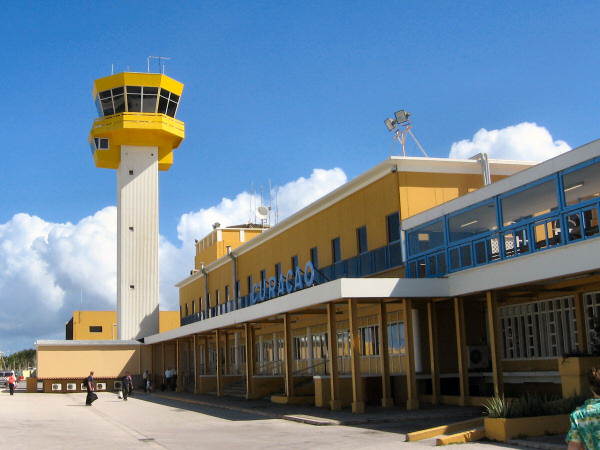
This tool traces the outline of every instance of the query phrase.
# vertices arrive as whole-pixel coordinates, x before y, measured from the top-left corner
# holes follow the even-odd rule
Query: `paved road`
[[[267,417],[263,414],[187,403],[173,399],[136,395],[127,401],[119,400],[114,393],[102,392],[92,407],[85,406],[85,394],[29,394],[19,391],[12,397],[4,389],[0,394],[4,414],[0,429],[4,446],[52,449],[75,448],[98,449],[115,448],[220,449],[250,450],[287,449],[371,449],[422,448],[435,446],[434,440],[406,444],[403,433],[436,424],[425,419],[405,425],[394,423],[365,424],[352,426],[333,425],[319,426]],[[516,446],[487,443],[464,444],[468,450],[502,448],[525,448]]]

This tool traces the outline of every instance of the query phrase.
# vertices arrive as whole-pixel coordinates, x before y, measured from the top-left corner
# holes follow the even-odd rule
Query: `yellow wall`
[[[117,337],[117,315],[116,311],[75,311],[73,314],[73,340],[115,340]],[[176,328],[180,326],[179,315],[179,311],[159,311],[159,332],[167,331]],[[93,326],[102,328],[102,332],[91,332],[89,328]]]
[[[472,191],[482,186],[482,176],[478,174],[390,172],[345,195],[341,194],[338,200],[300,221],[280,234],[275,233],[277,226],[266,232],[271,238],[264,239],[258,246],[237,252],[237,279],[240,283],[240,293],[243,297],[249,293],[248,276],[252,275],[253,283],[260,283],[260,271],[265,270],[267,279],[275,275],[275,264],[280,263],[284,276],[292,267],[291,258],[297,254],[299,266],[303,269],[310,258],[310,249],[317,246],[318,256],[317,267],[321,268],[332,264],[332,239],[339,237],[341,245],[341,259],[346,260],[357,255],[357,229],[366,225],[368,251],[387,245],[387,216],[398,211],[402,219]],[[211,307],[216,305],[216,290],[220,291],[220,304],[225,302],[225,286],[230,285],[230,299],[234,298],[232,282],[232,262],[228,260],[216,269],[208,269],[208,289],[211,299]],[[196,305],[196,312],[206,309],[203,276],[180,288],[180,304],[182,308],[182,317],[186,315],[184,305],[188,304],[188,315],[192,313],[191,303],[203,297],[203,305]],[[220,257],[226,254],[226,249],[216,242],[216,229],[208,236],[202,247],[204,251],[197,245],[196,265],[203,261],[206,267],[211,257]],[[386,272],[384,276],[403,276],[403,270],[395,268],[391,271]],[[230,245],[235,249],[237,244],[231,237]],[[246,240],[250,230],[246,230]]]
[[[159,331],[160,333],[174,329],[179,327],[180,325],[179,311],[159,311]]]
[[[233,250],[248,241],[264,232],[267,228],[219,228],[218,230],[214,230],[198,242],[196,245],[195,270],[200,270],[202,264],[207,265],[223,256],[227,254],[228,245]],[[219,241],[218,238],[219,232],[221,236]]]
[[[104,345],[92,346],[67,345],[57,346],[40,346],[37,350],[37,377],[41,379],[48,378],[64,378],[66,373],[72,378],[85,378],[92,369],[96,378],[116,378],[122,376],[126,370],[134,374],[140,374],[140,345]]]

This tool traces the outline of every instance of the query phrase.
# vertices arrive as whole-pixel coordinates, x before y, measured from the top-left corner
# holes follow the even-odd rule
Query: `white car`
[[[12,371],[0,371],[0,386],[2,386],[6,387],[7,385],[8,379],[9,377],[12,373]]]

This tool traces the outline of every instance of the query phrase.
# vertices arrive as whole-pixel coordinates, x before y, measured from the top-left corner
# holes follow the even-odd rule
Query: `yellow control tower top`
[[[184,84],[162,74],[124,72],[99,79],[94,82],[93,93],[99,116],[95,121],[90,132],[89,139],[96,167],[118,169],[121,157],[121,145],[149,146],[158,147],[158,170],[167,171],[173,163],[173,149],[177,148],[184,138],[185,130],[184,123],[175,118]]]

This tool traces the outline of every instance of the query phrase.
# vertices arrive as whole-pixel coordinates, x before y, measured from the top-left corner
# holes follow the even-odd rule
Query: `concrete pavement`
[[[334,448],[355,449],[421,448],[435,446],[435,439],[407,444],[405,433],[463,419],[480,413],[475,409],[450,407],[426,408],[415,411],[407,411],[401,408],[367,408],[365,415],[356,415],[346,410],[335,412],[309,406],[276,405],[266,400],[249,401],[231,397],[218,398],[207,395],[195,395],[188,393],[162,393],[145,395],[139,390],[126,402],[117,398],[114,392],[98,392],[99,398],[91,407],[85,406],[85,393],[63,394],[28,394],[20,390],[12,398],[5,389],[0,394],[4,415],[0,427],[4,446],[31,446],[54,449],[71,448],[103,449],[109,446],[123,449],[144,447],[176,449],[199,448],[244,450],[290,448],[330,449]],[[469,450],[501,448],[527,448],[522,445],[514,445],[486,442],[465,444]],[[559,447],[535,447],[540,448],[565,448],[564,444]],[[561,441],[559,437],[549,444]]]

